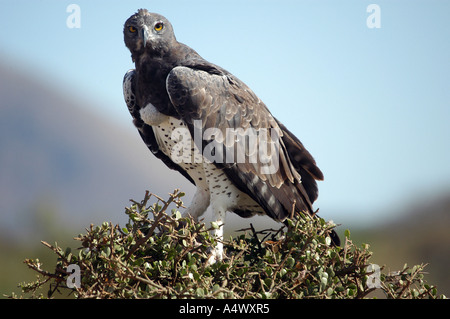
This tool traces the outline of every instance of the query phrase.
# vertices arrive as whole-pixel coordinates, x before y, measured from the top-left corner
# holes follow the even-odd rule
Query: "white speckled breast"
[[[256,214],[262,214],[263,210],[257,203],[246,194],[237,189],[222,170],[217,168],[214,164],[205,160],[191,137],[189,130],[184,121],[160,113],[150,104],[140,111],[141,117],[145,123],[151,125],[160,149],[191,176],[197,187],[207,192],[210,197],[210,201],[212,205],[217,205],[231,211],[236,208],[253,212]]]

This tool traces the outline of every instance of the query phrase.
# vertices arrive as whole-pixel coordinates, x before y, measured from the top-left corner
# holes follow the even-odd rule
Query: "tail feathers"
[[[285,146],[291,162],[296,171],[300,174],[302,183],[311,203],[314,203],[318,196],[318,189],[316,180],[323,180],[323,174],[316,164],[315,160],[302,144],[282,123],[278,122],[279,125],[283,132],[283,142]]]

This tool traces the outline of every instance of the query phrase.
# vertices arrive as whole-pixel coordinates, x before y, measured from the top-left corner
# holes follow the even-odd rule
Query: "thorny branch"
[[[40,297],[37,293],[45,284],[50,284],[49,297],[63,289],[69,289],[76,298],[275,298],[365,298],[376,288],[367,286],[368,279],[375,274],[366,271],[372,254],[367,245],[360,248],[355,246],[347,235],[343,247],[332,247],[327,239],[332,227],[318,218],[297,213],[285,228],[257,230],[251,223],[249,228],[240,229],[240,234],[224,242],[226,255],[223,261],[209,266],[206,262],[210,248],[216,241],[209,231],[213,229],[190,218],[182,218],[180,213],[175,210],[168,212],[170,205],[175,204],[176,208],[183,207],[180,199],[184,194],[175,189],[167,201],[146,191],[144,200],[138,202],[131,200],[132,206],[124,209],[130,220],[125,227],[104,223],[100,226],[91,225],[86,234],[75,238],[83,244],[76,254],[57,246],[41,242],[59,257],[54,271],[44,270],[38,260],[26,259],[25,264],[43,278],[33,283],[21,284],[24,294],[32,293],[32,297]],[[418,265],[411,268],[406,267],[400,271],[383,274],[380,278],[380,287],[376,289],[383,291],[387,298],[440,298],[435,287],[424,282],[424,265]],[[81,287],[74,290],[67,287],[65,282],[69,275],[65,268],[71,264],[78,264],[81,272]],[[157,198],[157,203],[148,205],[151,196]]]

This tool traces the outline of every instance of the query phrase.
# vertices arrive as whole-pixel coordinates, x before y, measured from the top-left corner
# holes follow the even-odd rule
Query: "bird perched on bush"
[[[264,214],[281,223],[294,212],[303,211],[314,214],[312,205],[318,195],[316,180],[322,180],[323,176],[315,161],[296,136],[274,117],[265,105],[248,86],[228,71],[204,59],[190,47],[177,41],[171,23],[161,15],[141,9],[124,22],[124,40],[136,67],[125,74],[123,85],[126,103],[141,137],[153,154],[164,162],[169,168],[177,170],[198,188],[186,213],[197,219],[211,206],[216,228],[213,233],[220,239],[210,258],[209,264],[222,259],[223,247],[221,241],[226,211],[235,213],[242,217]],[[331,235],[334,244],[339,245],[338,235],[334,231]]]

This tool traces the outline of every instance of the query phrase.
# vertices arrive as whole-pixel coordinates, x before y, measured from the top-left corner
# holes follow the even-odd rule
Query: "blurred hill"
[[[31,212],[42,209],[42,205],[51,206],[60,213],[63,224],[83,228],[92,223],[107,221],[119,222],[123,220],[119,208],[128,206],[130,198],[141,198],[145,190],[164,195],[173,190],[174,184],[187,190],[193,188],[177,172],[171,171],[152,155],[141,140],[130,119],[129,128],[119,126],[95,112],[96,107],[81,97],[68,96],[63,92],[54,91],[40,79],[29,78],[9,66],[0,65],[0,229],[2,236],[26,239],[27,235],[36,231],[35,227],[36,221]]]
[[[450,194],[444,195],[440,194],[433,198],[418,198],[401,211],[395,212],[396,218],[387,223],[381,224],[375,227],[366,229],[352,229],[352,236],[358,242],[370,244],[370,248],[374,252],[372,262],[381,266],[385,265],[387,270],[395,271],[402,268],[405,263],[411,266],[422,263],[429,263],[425,270],[429,273],[425,279],[431,283],[436,284],[439,292],[450,297],[450,278],[447,273],[450,268]]]

